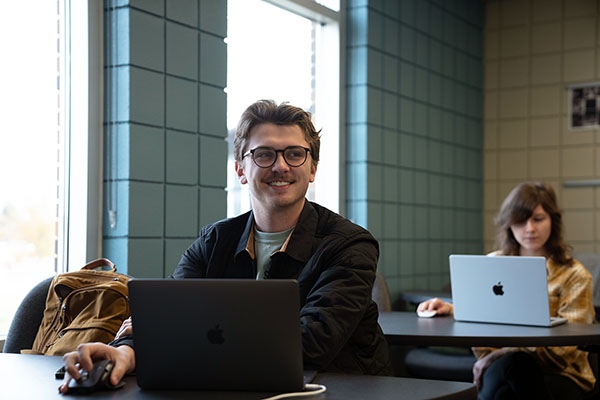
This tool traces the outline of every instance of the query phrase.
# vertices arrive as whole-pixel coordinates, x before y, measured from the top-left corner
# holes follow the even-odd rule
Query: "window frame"
[[[99,257],[102,252],[102,164],[103,78],[103,3],[92,0],[85,2],[73,2],[63,0],[61,6],[66,15],[61,28],[65,29],[65,36],[70,40],[63,40],[61,51],[61,83],[64,84],[64,93],[61,99],[63,111],[61,115],[65,138],[62,148],[64,163],[61,175],[61,189],[59,207],[59,220],[57,254],[57,273],[65,272],[79,269],[88,262]]]

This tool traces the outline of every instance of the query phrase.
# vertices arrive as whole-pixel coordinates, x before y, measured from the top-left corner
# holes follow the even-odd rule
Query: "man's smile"
[[[271,186],[283,186],[291,184],[291,182],[289,181],[283,181],[277,180],[279,181],[272,181],[267,183]]]
[[[294,183],[295,181],[292,177],[282,176],[278,174],[272,174],[267,177],[263,179],[263,182],[272,187],[281,187],[290,185]]]

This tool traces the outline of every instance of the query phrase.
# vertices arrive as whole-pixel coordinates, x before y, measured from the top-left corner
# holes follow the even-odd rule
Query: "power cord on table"
[[[305,389],[308,391],[299,392],[295,392],[285,393],[270,397],[262,399],[263,400],[278,400],[286,398],[293,397],[307,396],[316,395],[322,393],[326,391],[326,386],[318,384],[305,384]]]

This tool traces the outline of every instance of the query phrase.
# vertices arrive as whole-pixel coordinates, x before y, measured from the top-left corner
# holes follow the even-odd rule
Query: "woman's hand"
[[[453,311],[453,306],[449,303],[447,303],[442,300],[438,298],[434,298],[425,301],[419,304],[417,308],[417,312],[428,311],[436,311],[438,315],[442,315],[451,314]]]
[[[481,389],[482,382],[482,378],[484,374],[487,369],[492,363],[506,354],[506,352],[502,349],[497,349],[492,351],[486,355],[475,362],[473,369],[474,383],[476,384],[478,391]]]

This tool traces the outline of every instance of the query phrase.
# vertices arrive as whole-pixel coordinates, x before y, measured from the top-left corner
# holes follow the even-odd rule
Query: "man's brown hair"
[[[272,100],[259,100],[248,107],[244,112],[241,117],[236,130],[234,140],[234,157],[236,161],[241,162],[243,155],[247,150],[247,141],[251,130],[256,126],[263,123],[271,123],[277,125],[296,125],[300,127],[309,146],[313,165],[316,166],[319,160],[320,140],[319,131],[316,131],[312,122],[310,113],[299,108],[286,103],[282,103],[278,105]]]

